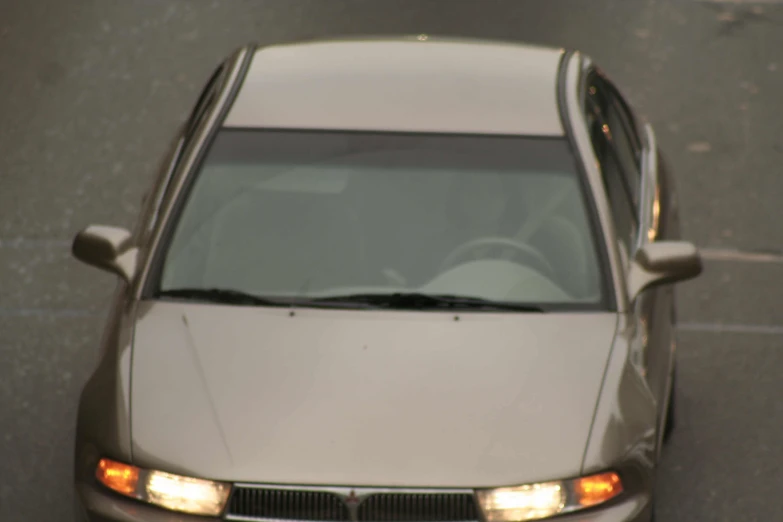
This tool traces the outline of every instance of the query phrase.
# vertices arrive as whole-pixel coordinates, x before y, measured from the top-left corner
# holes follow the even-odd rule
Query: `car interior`
[[[296,166],[223,165],[205,167],[186,208],[167,258],[162,284],[164,288],[187,287],[233,288],[262,295],[314,296],[372,292],[415,291],[467,295],[489,299],[529,302],[594,302],[600,299],[600,277],[581,187],[573,173],[543,172],[498,172],[473,169],[463,171],[424,166],[417,168],[369,168],[364,153],[357,165],[342,157],[316,164]],[[503,211],[493,213],[491,207],[501,198]],[[470,213],[482,226],[472,226]]]

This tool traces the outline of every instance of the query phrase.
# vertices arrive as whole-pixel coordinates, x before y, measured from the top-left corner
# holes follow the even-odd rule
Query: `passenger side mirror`
[[[137,248],[131,248],[132,235],[128,230],[121,228],[97,225],[91,225],[79,232],[75,237],[72,244],[72,255],[80,261],[86,264],[117,275],[123,278],[126,282],[130,282],[136,272],[136,262]]]
[[[646,245],[638,250],[631,265],[628,280],[628,290],[631,301],[635,300],[641,292],[650,287],[688,280],[699,276],[703,269],[701,257],[696,246],[689,242],[683,241],[657,241]]]

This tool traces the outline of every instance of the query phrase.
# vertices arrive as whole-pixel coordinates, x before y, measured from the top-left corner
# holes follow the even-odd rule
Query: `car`
[[[78,408],[74,476],[77,519],[86,521],[511,522],[549,519],[588,522],[647,522],[654,518],[656,472],[662,449],[674,426],[677,324],[675,288],[703,271],[699,248],[682,238],[675,180],[651,128],[592,59],[579,51],[520,42],[396,35],[320,39],[238,48],[217,67],[170,145],[133,228],[87,225],[72,240],[73,257],[117,277],[96,368],[84,386]]]

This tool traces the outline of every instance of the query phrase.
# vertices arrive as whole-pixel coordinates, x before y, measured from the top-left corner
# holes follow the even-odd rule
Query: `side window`
[[[615,229],[619,239],[625,247],[629,257],[633,253],[638,230],[638,221],[637,214],[622,165],[613,142],[609,139],[607,126],[601,117],[598,108],[589,99],[586,115],[593,147],[599,162],[604,186],[610,205]]]
[[[615,151],[628,187],[632,200],[634,208],[638,208],[639,204],[641,187],[641,153],[638,137],[633,128],[631,116],[625,112],[625,106],[622,99],[614,88],[598,74],[594,73],[589,81],[588,92],[588,97],[593,100],[606,127],[605,132],[607,138]]]
[[[617,112],[618,116],[621,121],[622,126],[629,140],[630,145],[633,150],[638,163],[640,163],[642,153],[643,145],[635,117],[632,110],[628,105],[626,101],[617,88],[606,80],[606,85],[611,94],[613,105]]]

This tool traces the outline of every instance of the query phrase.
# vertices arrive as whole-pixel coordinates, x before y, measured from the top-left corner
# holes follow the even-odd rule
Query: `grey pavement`
[[[511,39],[581,48],[597,60],[655,126],[675,170],[682,200],[686,235],[704,249],[708,259],[705,276],[679,290],[681,320],[678,425],[659,477],[659,516],[662,521],[767,521],[780,519],[778,488],[783,483],[781,430],[783,423],[783,297],[778,290],[783,273],[781,215],[783,136],[783,5],[773,2],[610,0],[167,0],[30,0],[0,3],[0,522],[71,522],[71,464],[76,402],[81,386],[94,367],[106,304],[115,283],[111,277],[82,267],[68,257],[69,241],[78,229],[91,222],[129,226],[172,131],[191,106],[202,83],[222,56],[250,39],[263,44],[329,35],[373,33],[422,33]]]

